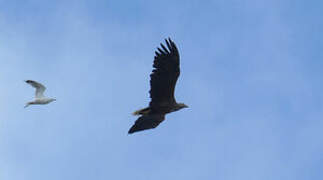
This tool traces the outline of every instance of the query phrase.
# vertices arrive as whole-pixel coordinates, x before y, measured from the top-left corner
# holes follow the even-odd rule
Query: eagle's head
[[[177,111],[183,108],[188,108],[188,106],[186,104],[182,103],[177,103],[176,108],[175,106],[175,111]]]

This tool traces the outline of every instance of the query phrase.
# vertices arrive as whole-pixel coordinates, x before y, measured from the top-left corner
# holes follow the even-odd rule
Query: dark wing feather
[[[154,68],[150,76],[151,77],[150,84],[151,85],[150,94],[151,100],[150,105],[170,104],[176,102],[174,96],[175,85],[180,74],[180,66],[179,68],[180,60],[179,53],[177,48],[174,42],[169,38],[166,42],[167,48],[161,43],[161,48],[157,48],[159,51],[155,51],[155,55],[154,62],[153,66]]]
[[[147,114],[149,115],[144,115],[138,118],[133,126],[129,129],[128,133],[131,134],[135,132],[141,131],[144,130],[151,129],[156,127],[165,119],[165,115],[161,114]]]
[[[40,83],[32,80],[26,80],[25,82],[29,84],[35,88],[36,88],[36,90],[35,97],[38,98],[43,97],[43,94],[46,89],[46,87]]]

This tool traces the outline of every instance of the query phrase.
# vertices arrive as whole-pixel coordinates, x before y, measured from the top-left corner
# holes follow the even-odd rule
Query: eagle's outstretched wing
[[[174,97],[174,93],[176,82],[180,74],[180,66],[179,68],[180,60],[179,53],[177,48],[174,42],[170,38],[167,40],[166,38],[165,40],[167,48],[162,44],[160,44],[162,49],[158,48],[158,51],[155,51],[155,54],[153,66],[154,68],[150,76],[151,77],[150,84],[151,88],[149,92],[150,92],[151,101],[150,104],[152,106],[162,104],[168,104],[176,102]]]
[[[163,114],[150,114],[146,115],[143,115],[137,119],[134,125],[129,129],[128,133],[131,134],[135,132],[144,130],[151,129],[156,127],[165,119],[165,115]]]

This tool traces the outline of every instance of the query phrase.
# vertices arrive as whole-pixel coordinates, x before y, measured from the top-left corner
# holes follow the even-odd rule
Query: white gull
[[[29,106],[30,105],[36,105],[36,104],[40,105],[47,104],[53,101],[56,101],[56,99],[52,98],[45,97],[43,94],[46,89],[46,87],[40,83],[37,82],[32,80],[26,80],[25,82],[29,84],[35,88],[36,88],[35,97],[36,98],[32,101],[26,103],[25,108]]]

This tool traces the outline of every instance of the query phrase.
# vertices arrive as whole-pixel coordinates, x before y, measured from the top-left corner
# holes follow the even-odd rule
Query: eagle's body
[[[159,113],[165,114],[177,111],[184,107],[186,107],[187,106],[182,103],[173,103],[175,104],[170,104],[163,106],[158,106],[154,107],[152,106],[142,109],[138,110],[133,113],[133,115],[145,115]]]
[[[165,39],[168,50],[162,43],[161,45],[162,49],[158,48],[158,52],[155,52],[156,55],[154,61],[153,67],[154,67],[153,71],[150,76],[151,77],[150,84],[151,88],[149,92],[150,92],[151,102],[149,103],[149,107],[136,111],[132,114],[137,115],[141,115],[136,121],[134,125],[130,129],[128,132],[130,134],[135,132],[153,128],[157,127],[165,118],[165,114],[173,112],[189,106],[182,103],[177,103],[174,97],[174,94],[176,82],[180,74],[179,61],[180,60],[178,51],[176,46],[174,42],[170,39]]]

